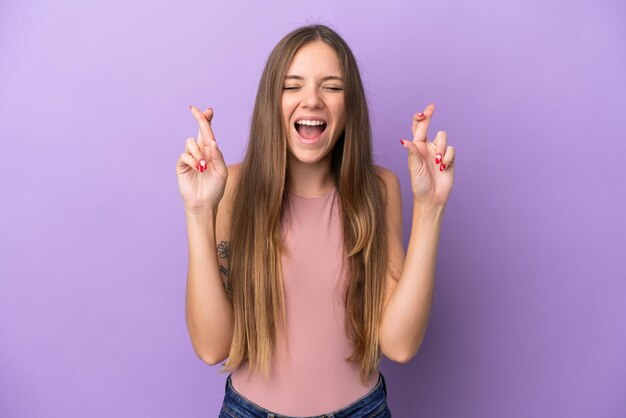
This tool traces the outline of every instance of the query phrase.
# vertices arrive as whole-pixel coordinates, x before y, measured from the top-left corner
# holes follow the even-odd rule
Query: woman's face
[[[287,146],[290,157],[306,163],[316,163],[328,155],[344,130],[345,124],[345,108],[342,73],[339,58],[333,48],[321,41],[316,41],[305,45],[297,51],[289,67],[283,84],[282,103],[283,121],[287,135]]]

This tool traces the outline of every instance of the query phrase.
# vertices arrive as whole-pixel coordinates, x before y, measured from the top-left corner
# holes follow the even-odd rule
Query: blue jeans
[[[386,401],[386,383],[383,375],[379,371],[379,380],[377,384],[371,391],[349,405],[338,410],[321,415],[305,418],[349,418],[391,418],[391,413]],[[265,409],[246,398],[234,389],[231,382],[231,376],[229,375],[226,381],[225,390],[225,396],[219,418],[297,418],[283,415]]]

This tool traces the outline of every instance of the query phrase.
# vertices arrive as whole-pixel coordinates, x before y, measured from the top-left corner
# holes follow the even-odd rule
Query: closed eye
[[[342,91],[343,89],[339,87],[325,87],[328,89],[334,91]],[[282,89],[287,90],[295,90],[300,88],[298,87],[285,87]]]

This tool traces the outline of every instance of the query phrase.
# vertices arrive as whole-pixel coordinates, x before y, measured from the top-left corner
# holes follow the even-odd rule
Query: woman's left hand
[[[433,142],[427,141],[427,130],[435,109],[434,102],[427,106],[422,114],[416,113],[413,118],[412,128],[413,140],[401,140],[403,145],[409,150],[408,161],[415,203],[445,206],[453,186],[454,176],[454,163],[455,151],[452,146],[447,146],[447,133],[439,130]]]

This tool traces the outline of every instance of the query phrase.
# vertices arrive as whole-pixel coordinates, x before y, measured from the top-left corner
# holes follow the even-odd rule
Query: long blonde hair
[[[346,120],[345,129],[331,152],[331,174],[339,197],[344,247],[347,251],[348,280],[343,299],[345,310],[345,331],[353,345],[353,353],[345,360],[359,363],[361,379],[364,383],[378,368],[381,357],[379,342],[379,327],[382,314],[384,284],[388,262],[384,185],[373,164],[371,129],[364,90],[355,58],[345,41],[333,30],[323,25],[310,25],[293,30],[282,39],[271,52],[262,74],[252,117],[248,147],[242,164],[233,204],[229,265],[235,323],[229,356],[221,372],[231,372],[247,362],[250,374],[258,367],[268,379],[278,326],[286,330],[286,318],[281,255],[288,253],[281,232],[281,218],[288,205],[288,166],[286,136],[282,120],[281,98],[284,78],[289,65],[298,49],[311,42],[321,40],[337,51],[343,73]]]

